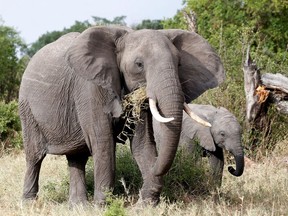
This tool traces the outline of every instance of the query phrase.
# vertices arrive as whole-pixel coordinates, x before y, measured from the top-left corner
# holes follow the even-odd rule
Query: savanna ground
[[[165,187],[162,194],[160,204],[156,207],[143,207],[136,204],[137,198],[137,192],[141,184],[140,176],[137,167],[131,158],[128,146],[118,145],[117,164],[117,180],[114,195],[109,198],[107,207],[101,209],[94,206],[91,201],[89,206],[77,206],[69,209],[68,200],[68,192],[69,178],[66,157],[49,155],[44,160],[40,175],[40,189],[38,201],[27,203],[22,202],[21,198],[25,168],[25,157],[23,151],[2,155],[0,159],[0,209],[1,215],[27,215],[31,216],[36,215],[147,215],[211,215],[288,215],[288,140],[277,144],[270,156],[256,162],[247,162],[244,174],[240,177],[235,177],[229,174],[227,167],[229,160],[227,156],[221,189],[212,190],[209,184],[209,177],[205,169],[205,159],[201,162],[193,163],[194,159],[186,156],[179,152],[172,168],[165,178]],[[87,168],[87,187],[89,198],[92,202],[93,180],[92,164],[89,160]]]

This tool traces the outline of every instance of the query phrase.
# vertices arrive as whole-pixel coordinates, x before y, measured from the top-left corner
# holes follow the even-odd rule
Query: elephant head
[[[111,113],[113,117],[118,117],[121,113],[121,108],[120,103],[123,92],[128,93],[145,84],[147,97],[156,103],[160,114],[165,118],[173,117],[173,121],[163,124],[163,131],[164,135],[157,159],[152,170],[155,175],[162,175],[166,173],[172,164],[177,148],[181,130],[183,103],[188,102],[196,98],[208,89],[218,86],[223,81],[225,76],[222,64],[218,56],[207,42],[202,37],[195,33],[181,30],[143,30],[133,31],[127,28],[113,27],[93,27],[80,34],[72,44],[67,52],[67,59],[74,72],[83,78],[96,84],[107,90],[108,94],[102,96],[107,98],[104,112]]]
[[[244,169],[244,155],[243,148],[241,142],[242,129],[235,116],[226,109],[222,107],[219,107],[216,112],[212,122],[211,121],[212,126],[210,130],[215,143],[217,145],[222,148],[224,148],[228,151],[233,154],[236,164],[236,170],[231,166],[227,167],[230,173],[235,176],[242,176]]]
[[[235,116],[226,109],[222,107],[217,108],[213,106],[209,105],[205,105],[189,104],[190,108],[197,114],[204,119],[211,123],[212,126],[209,128],[196,123],[185,117],[183,125],[183,129],[184,133],[188,135],[191,139],[195,136],[199,139],[199,144],[204,148],[209,151],[214,152],[216,149],[216,145],[221,148],[224,148],[234,155],[236,166],[236,170],[232,167],[227,167],[230,173],[235,176],[241,176],[244,170],[244,156],[243,149],[241,141],[241,137],[242,133],[241,127],[237,120]]]

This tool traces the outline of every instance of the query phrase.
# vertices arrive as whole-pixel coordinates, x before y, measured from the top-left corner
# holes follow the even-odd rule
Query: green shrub
[[[209,193],[210,189],[210,178],[207,172],[207,165],[200,155],[200,150],[191,155],[184,149],[180,148],[176,155],[174,162],[170,170],[164,178],[164,186],[162,196],[169,201],[181,200],[188,194],[192,196],[197,195],[205,195]],[[133,202],[134,197],[137,200],[139,191],[142,185],[142,177],[138,167],[131,153],[129,145],[117,145],[116,162],[116,170],[115,185],[113,193],[115,197],[111,196],[109,199],[117,197],[121,197],[129,199],[127,202]],[[90,158],[86,168],[86,179],[88,194],[91,199],[93,196],[93,163],[92,158]]]
[[[139,189],[140,189],[142,184],[142,180],[141,173],[136,162],[133,158],[129,145],[123,145],[119,144],[121,145],[117,145],[116,158],[116,180],[115,184],[114,193],[118,195],[124,195],[122,194],[129,195],[138,195]]]
[[[43,187],[43,198],[44,196],[46,200],[55,202],[56,203],[60,203],[67,202],[68,198],[69,190],[69,176],[66,175],[64,176],[59,177],[64,179],[61,180],[61,183],[57,182],[48,181]]]
[[[3,102],[0,102],[0,138],[1,148],[0,153],[3,153],[3,151],[9,151],[12,149],[21,149],[22,147],[22,143],[21,126],[20,119],[18,113],[18,103],[15,101],[11,101],[11,102],[7,104]]]
[[[202,156],[202,148],[197,145],[194,150],[192,154],[184,147],[180,147],[177,152],[173,163],[171,168],[168,173],[164,177],[164,186],[162,195],[166,200],[170,202],[179,201],[185,201],[188,197],[208,195],[211,188],[210,185],[210,178],[206,161]]]
[[[283,122],[287,122],[287,115],[279,114],[273,106],[269,107],[268,118],[270,123],[263,131],[252,129],[245,123],[246,101],[244,87],[244,75],[242,69],[246,54],[247,45],[251,45],[250,54],[262,74],[267,73],[281,73],[288,76],[288,55],[287,42],[288,32],[285,23],[287,19],[287,7],[277,1],[204,1],[186,0],[183,9],[188,11],[192,10],[197,16],[198,33],[208,40],[211,45],[216,49],[222,60],[226,73],[226,80],[220,87],[206,92],[191,103],[207,104],[211,104],[215,106],[222,106],[226,108],[235,115],[242,126],[243,130],[243,142],[246,153],[256,157],[266,155],[274,148],[277,142],[287,139],[287,132],[288,126]],[[182,13],[183,12],[179,11],[174,17],[163,21],[164,28],[188,28]],[[263,4],[263,8],[258,6]]]
[[[125,212],[124,204],[124,200],[120,198],[110,195],[109,195],[107,199],[107,207],[104,213],[104,216],[123,216],[128,215]]]
[[[115,181],[115,185],[113,193],[118,196],[138,195],[138,191],[142,184],[142,179],[141,174],[135,160],[133,159],[132,154],[128,145],[117,144],[116,153],[116,166]],[[87,164],[86,169],[86,179],[88,196],[92,199],[94,191],[94,187],[93,162],[92,157],[90,157]]]

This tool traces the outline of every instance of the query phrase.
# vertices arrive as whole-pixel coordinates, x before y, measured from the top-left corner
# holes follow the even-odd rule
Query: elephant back
[[[55,81],[57,80],[61,80],[64,75],[60,73],[67,71],[62,68],[67,67],[65,64],[64,57],[67,50],[72,42],[80,33],[72,32],[74,33],[69,33],[61,37],[57,40],[47,45],[42,48],[33,56],[28,65],[23,75],[20,87],[19,100],[29,97],[30,93],[34,95],[32,92],[48,87],[50,87],[56,84]]]

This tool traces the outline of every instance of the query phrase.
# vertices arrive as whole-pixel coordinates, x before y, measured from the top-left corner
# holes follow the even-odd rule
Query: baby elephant
[[[229,166],[228,169],[231,174],[235,176],[241,176],[244,170],[244,155],[241,140],[242,132],[241,127],[235,116],[226,109],[222,107],[218,108],[210,105],[205,105],[189,104],[189,106],[197,115],[211,123],[212,127],[207,127],[200,124],[191,119],[185,112],[183,115],[182,130],[180,140],[180,145],[185,146],[190,150],[193,150],[195,145],[195,140],[198,140],[199,144],[205,151],[208,157],[214,181],[220,187],[222,180],[223,169],[224,163],[223,148],[224,148],[234,155],[236,166],[236,171],[233,167]],[[161,139],[161,123],[154,121],[153,124],[156,142],[159,143],[158,140]]]

